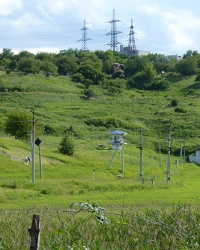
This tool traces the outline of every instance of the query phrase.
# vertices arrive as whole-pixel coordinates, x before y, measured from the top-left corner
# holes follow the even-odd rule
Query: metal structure
[[[133,21],[131,18],[131,23],[129,35],[128,46],[130,48],[132,48],[132,50],[136,50],[135,39],[135,35],[134,37],[135,32],[134,31]]]
[[[124,144],[127,144],[124,141],[127,134],[126,132],[118,130],[117,130],[110,132],[111,133],[108,133],[112,135],[112,139],[111,143],[112,145],[112,149],[116,150],[115,151],[113,155],[107,168],[108,169],[110,169],[110,167],[117,151],[120,150],[122,150],[122,174],[124,174]]]
[[[85,19],[84,22],[84,27],[80,30],[82,30],[82,38],[78,40],[79,41],[77,42],[82,41],[82,49],[80,50],[85,51],[89,51],[87,47],[87,42],[88,40],[92,40],[92,39],[87,37],[87,31],[88,29],[85,24]]]
[[[35,113],[34,109],[31,109],[32,115],[33,115],[32,122],[31,139],[30,137],[31,141],[31,145],[32,161],[32,183],[35,183]]]
[[[109,35],[111,36],[111,40],[110,44],[107,45],[110,45],[110,49],[113,51],[117,51],[117,45],[120,44],[122,44],[117,41],[117,34],[123,33],[121,31],[117,31],[117,22],[121,21],[119,19],[118,21],[115,17],[115,10],[113,10],[113,19],[110,21],[108,22],[111,23],[111,32],[110,32],[105,35]]]
[[[168,150],[167,165],[167,182],[171,181],[170,180],[170,159],[171,145],[170,146],[171,140],[171,118],[170,120],[170,124],[168,130]]]

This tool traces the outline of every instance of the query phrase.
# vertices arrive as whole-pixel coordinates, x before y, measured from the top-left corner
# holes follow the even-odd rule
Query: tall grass
[[[82,209],[82,210],[67,209],[59,210],[54,210],[47,208],[43,210],[34,210],[34,214],[37,211],[41,218],[41,232],[40,249],[57,249],[61,250],[72,249],[76,250],[85,249],[95,250],[111,249],[115,250],[130,249],[199,249],[200,243],[199,232],[200,228],[199,219],[199,208],[191,207],[187,205],[175,205],[170,208],[156,206],[150,209],[145,209],[139,210],[134,207],[123,207],[119,213],[112,210],[106,210],[107,223],[100,219],[97,213]],[[27,230],[30,226],[33,212],[31,209],[26,211],[7,211],[1,212],[0,227],[1,225],[1,234],[0,247],[5,250],[16,249],[28,249],[30,242],[30,237]]]

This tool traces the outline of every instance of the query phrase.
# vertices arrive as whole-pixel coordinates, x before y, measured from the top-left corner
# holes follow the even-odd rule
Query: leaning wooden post
[[[31,239],[30,250],[39,250],[40,238],[40,216],[34,214],[33,217],[31,228],[28,229]]]

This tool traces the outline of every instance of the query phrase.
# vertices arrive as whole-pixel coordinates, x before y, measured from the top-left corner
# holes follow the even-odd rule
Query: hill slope
[[[1,137],[0,142],[1,180],[0,195],[2,208],[17,208],[38,205],[66,206],[73,202],[88,200],[105,204],[114,204],[118,206],[122,204],[149,205],[154,203],[165,204],[172,204],[176,202],[200,204],[198,195],[200,168],[194,164],[185,163],[188,155],[199,149],[200,139],[198,131],[199,127],[199,86],[194,82],[194,77],[184,78],[177,76],[165,76],[170,82],[170,88],[164,92],[135,90],[125,90],[120,96],[110,97],[104,90],[97,86],[91,86],[98,97],[87,100],[80,98],[83,94],[83,85],[72,82],[69,77],[53,77],[47,78],[41,75],[30,75],[26,76],[13,73],[9,75],[1,73],[1,84],[7,88],[4,92],[0,92]],[[38,151],[36,146],[36,183],[31,183],[31,164],[25,165],[25,156],[30,154],[30,143],[17,140],[5,134],[3,128],[8,112],[15,110],[22,110],[31,111],[34,107],[36,122],[45,124],[45,134],[41,135],[42,143],[43,176],[40,178]],[[115,129],[119,129],[128,132],[124,155],[125,171],[122,180],[116,176],[121,175],[122,163],[122,151],[116,153],[109,170],[107,168],[114,154],[113,150],[98,150],[99,144],[103,144],[105,148],[109,148],[110,137],[109,132]],[[75,132],[76,149],[74,157],[62,155],[57,151],[64,132],[72,125]],[[166,181],[167,136],[171,119],[171,180],[169,184]],[[139,157],[140,129],[142,129],[143,155],[143,185],[139,174],[140,159]],[[180,158],[180,139],[182,143],[186,157]],[[177,100],[178,106],[174,107],[170,104],[173,99]],[[174,164],[177,159],[183,162],[178,165]],[[156,184],[152,187],[152,177]],[[161,153],[159,155],[159,144]]]

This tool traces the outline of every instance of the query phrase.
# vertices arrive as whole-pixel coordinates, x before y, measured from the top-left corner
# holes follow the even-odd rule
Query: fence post
[[[40,216],[34,214],[33,216],[31,228],[28,229],[31,239],[30,250],[39,250],[40,238]]]

